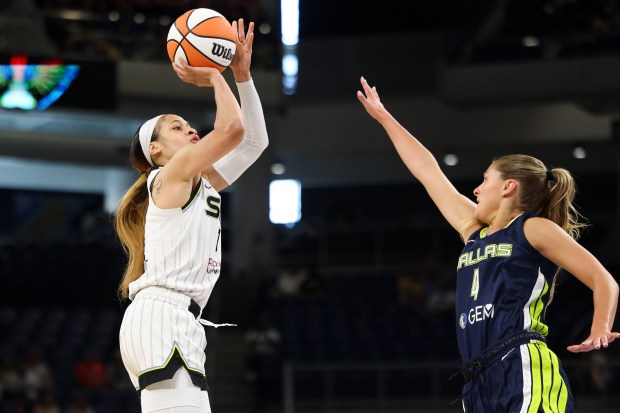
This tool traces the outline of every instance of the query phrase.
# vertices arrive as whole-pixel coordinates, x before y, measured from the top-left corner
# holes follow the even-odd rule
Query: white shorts
[[[120,329],[119,340],[122,360],[137,391],[144,389],[148,385],[173,378],[179,367],[184,367],[190,375],[193,383],[203,390],[207,390],[205,367],[205,359],[206,337],[204,329],[199,320],[188,310],[192,299],[185,295],[162,287],[148,287],[137,293],[132,302],[126,309]]]

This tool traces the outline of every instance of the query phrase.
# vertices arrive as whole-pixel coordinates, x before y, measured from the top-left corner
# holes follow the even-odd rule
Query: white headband
[[[155,166],[151,158],[149,148],[155,127],[158,121],[163,115],[159,115],[143,123],[139,130],[139,139],[142,151],[146,159],[151,166]]]

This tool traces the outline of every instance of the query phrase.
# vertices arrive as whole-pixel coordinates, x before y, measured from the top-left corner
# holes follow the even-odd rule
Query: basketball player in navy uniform
[[[201,139],[196,132],[182,117],[170,114],[160,115],[145,122],[136,133],[130,155],[132,165],[142,174],[122,199],[117,213],[116,230],[128,254],[128,264],[119,289],[120,296],[132,300],[125,312],[119,335],[121,355],[130,378],[139,393],[143,412],[174,413],[211,412],[205,369],[206,338],[203,324],[214,325],[200,317],[220,273],[221,257],[221,199],[219,192],[237,179],[259,156],[269,143],[261,103],[251,77],[250,67],[255,24],[250,23],[245,34],[243,19],[231,24],[238,36],[235,55],[230,65],[239,94],[240,104],[220,72],[212,68],[188,66],[184,61],[172,66],[181,80],[200,87],[212,87],[215,96],[216,112],[213,130]]]
[[[558,358],[547,346],[545,340],[548,330],[543,320],[544,311],[553,295],[556,273],[562,267],[593,290],[594,312],[589,336],[579,344],[568,346],[570,352],[585,352],[605,348],[620,335],[612,331],[618,300],[618,284],[597,259],[576,241],[583,224],[578,221],[579,215],[573,205],[575,186],[572,176],[564,169],[556,168],[548,170],[541,161],[526,155],[508,155],[494,160],[483,175],[483,181],[474,191],[476,203],[458,192],[443,173],[433,155],[396,120],[384,107],[375,88],[361,78],[363,90],[356,94],[367,111],[386,131],[401,158],[414,176],[421,182],[444,217],[459,233],[465,245],[457,263],[456,327],[459,350],[464,363],[462,371],[465,381],[461,394],[464,412],[571,412],[575,410],[569,383]]]

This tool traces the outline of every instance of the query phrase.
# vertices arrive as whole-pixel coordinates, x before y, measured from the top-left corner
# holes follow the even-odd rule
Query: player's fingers
[[[173,69],[179,77],[184,77],[186,73],[186,71],[184,71],[182,67],[175,63],[172,64],[173,68]]]
[[[177,65],[178,65],[180,69],[185,70],[189,70],[190,66],[189,65],[185,59],[181,57],[181,58],[178,59]]]
[[[254,37],[254,33],[249,33],[246,38],[246,42],[245,44],[246,48],[250,53],[252,50],[252,46]]]
[[[251,21],[248,26],[247,33],[248,37],[249,35],[250,34],[254,32],[254,23],[255,22]]]
[[[609,343],[608,339],[606,335],[602,336],[604,337],[601,337],[600,341],[603,348],[607,348]]]
[[[369,89],[370,91],[370,86],[368,84],[367,80],[362,76],[360,79],[360,81],[364,90],[366,93],[367,96]]]
[[[239,39],[243,42],[245,41],[246,35],[244,26],[244,22],[243,18],[240,18],[238,21],[238,29]]]
[[[598,337],[593,340],[592,341],[592,346],[597,350],[601,348],[601,339],[602,338]]]
[[[378,102],[380,102],[380,99],[376,86],[373,86],[372,91],[373,99],[374,99]]]

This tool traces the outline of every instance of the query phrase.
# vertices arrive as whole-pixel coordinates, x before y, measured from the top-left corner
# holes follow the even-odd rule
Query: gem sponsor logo
[[[470,309],[468,313],[462,313],[459,318],[459,324],[462,329],[466,329],[467,323],[472,325],[478,322],[484,321],[488,319],[492,319],[494,316],[494,304],[484,304],[486,305],[476,306]]]

